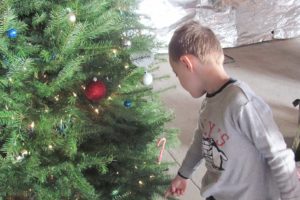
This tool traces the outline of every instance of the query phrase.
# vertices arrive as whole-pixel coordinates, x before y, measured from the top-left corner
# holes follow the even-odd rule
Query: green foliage
[[[58,0],[1,0],[0,9],[0,108],[0,177],[0,199],[14,198],[18,196],[29,199],[115,199],[148,199],[155,199],[162,194],[165,187],[169,182],[168,177],[165,172],[170,163],[157,164],[156,160],[159,152],[155,142],[162,137],[166,137],[168,146],[175,142],[176,131],[164,126],[172,117],[160,103],[158,93],[153,92],[152,88],[140,83],[146,69],[131,64],[130,55],[137,52],[151,51],[155,46],[152,36],[141,33],[148,28],[139,23],[139,16],[134,12],[137,2],[133,0]],[[107,95],[98,101],[89,101],[85,94],[88,83],[92,81],[94,76],[107,86]],[[7,31],[12,28],[17,31],[17,38],[8,38]],[[123,105],[125,100],[132,100],[132,106],[128,108]],[[71,14],[76,16],[76,22],[69,21]],[[131,46],[124,45],[124,41],[131,41]]]

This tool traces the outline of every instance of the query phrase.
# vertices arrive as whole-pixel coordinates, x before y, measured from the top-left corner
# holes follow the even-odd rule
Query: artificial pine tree
[[[145,33],[146,28],[139,23],[139,16],[134,12],[137,4],[136,0],[1,0],[0,5],[0,166],[0,199],[14,199],[18,198],[43,200],[54,199],[101,199],[105,200],[120,199],[137,200],[154,199],[162,193],[169,181],[164,171],[169,167],[166,163],[159,164],[155,161],[160,151],[155,144],[159,138],[166,138],[169,144],[174,138],[174,131],[165,127],[165,123],[170,120],[170,113],[163,108],[151,86],[153,76],[149,73],[153,65],[148,67],[151,51],[155,46],[153,38]]]

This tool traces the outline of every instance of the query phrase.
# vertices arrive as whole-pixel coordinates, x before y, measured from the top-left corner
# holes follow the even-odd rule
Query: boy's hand
[[[166,192],[165,193],[165,199],[170,196],[180,196],[184,194],[187,186],[188,180],[189,179],[185,179],[177,175],[172,181],[170,186]]]

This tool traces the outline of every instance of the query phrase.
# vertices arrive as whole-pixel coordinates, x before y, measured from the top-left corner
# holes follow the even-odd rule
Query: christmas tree
[[[153,58],[152,50],[156,45],[151,34],[146,34],[148,28],[139,22],[139,16],[135,11],[138,2],[130,0],[1,0],[0,7],[0,103],[1,107],[0,116],[0,199],[15,199],[19,198],[44,200],[51,199],[139,199],[153,199],[162,194],[169,181],[165,171],[168,167],[168,163],[157,164],[157,158],[160,152],[156,141],[164,148],[166,141],[173,141],[175,131],[164,127],[171,117],[160,102],[157,91],[153,91],[151,70],[157,67],[151,62]]]

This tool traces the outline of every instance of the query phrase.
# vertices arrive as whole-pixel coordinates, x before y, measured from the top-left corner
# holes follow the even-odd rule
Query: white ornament
[[[70,22],[75,23],[76,21],[76,15],[72,12],[68,14],[68,18]]]
[[[140,52],[136,53],[133,53],[130,57],[131,62],[135,65],[139,67],[143,67],[147,68],[153,63],[154,59],[154,55],[150,52]]]
[[[143,84],[147,86],[151,85],[153,82],[153,77],[151,73],[147,73],[147,71],[144,75],[143,80]]]

